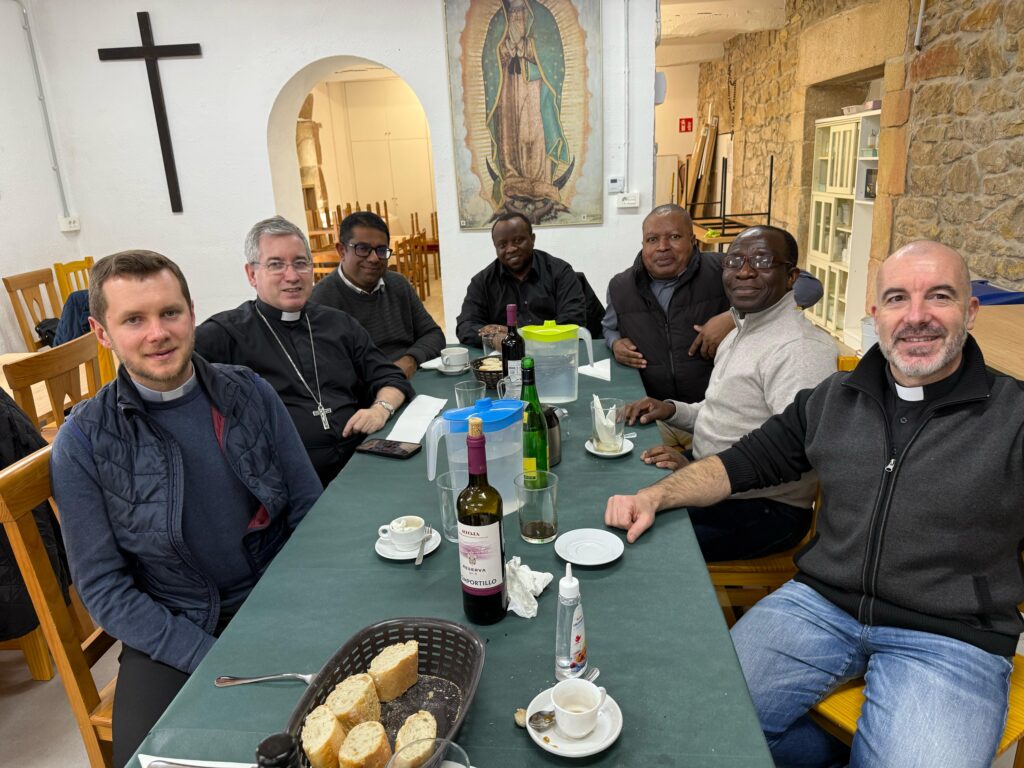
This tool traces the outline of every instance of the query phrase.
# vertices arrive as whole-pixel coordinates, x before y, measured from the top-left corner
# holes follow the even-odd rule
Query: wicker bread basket
[[[503,372],[502,368],[492,371],[481,370],[480,367],[484,360],[491,359],[498,359],[500,362],[500,358],[493,356],[477,358],[471,361],[471,365],[474,375],[478,381],[484,383],[487,389],[492,390],[497,389],[497,384],[503,377]]]

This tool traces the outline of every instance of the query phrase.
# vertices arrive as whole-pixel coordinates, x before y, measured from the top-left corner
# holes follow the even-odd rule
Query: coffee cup
[[[397,550],[411,550],[416,548],[423,537],[425,523],[422,517],[410,515],[395,518],[390,524],[380,527],[378,533],[380,538],[390,542]]]
[[[559,730],[569,738],[582,739],[593,731],[597,723],[598,714],[606,699],[605,688],[596,686],[592,682],[579,678],[560,681],[553,687],[551,695],[556,724]]]
[[[469,364],[469,350],[459,347],[447,347],[441,350],[441,364],[445,369],[452,370],[461,370],[466,368]]]

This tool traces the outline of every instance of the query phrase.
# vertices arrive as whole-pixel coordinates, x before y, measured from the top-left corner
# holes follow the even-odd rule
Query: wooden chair
[[[53,274],[50,269],[42,269],[2,278],[3,282],[9,294],[16,318],[28,351],[35,351],[45,346],[36,334],[34,328],[45,318],[59,318],[63,306],[55,288]]]
[[[47,681],[53,678],[54,672],[45,638],[40,627],[22,636],[11,640],[0,642],[0,650],[20,650],[24,656],[31,678],[38,681]]]
[[[812,709],[810,715],[823,729],[847,744],[851,744],[864,700],[864,681],[860,679],[841,686]],[[1006,726],[997,750],[997,756],[1014,747],[1013,768],[1024,768],[1024,750],[1020,750],[1019,743],[1024,735],[1024,657],[1018,654],[1013,657],[1013,670],[1010,678],[1009,703]]]
[[[339,266],[339,256],[338,251],[334,248],[311,252],[314,268],[314,281],[318,282],[333,271]]]
[[[51,447],[48,446],[0,471],[0,517],[40,623],[40,627],[54,659],[85,745],[90,764],[94,768],[111,765],[111,753],[113,697],[116,683],[114,679],[98,691],[89,668],[114,644],[115,640],[100,629],[95,630],[84,643],[79,639],[72,610],[66,604],[32,514],[33,508],[51,496],[49,465]]]
[[[342,220],[354,211],[364,210],[375,213],[383,219],[386,225],[390,228],[388,205],[386,200],[379,202],[372,203],[367,203],[365,209],[361,207],[358,199],[354,205],[350,203],[345,203],[344,207],[341,205],[336,206],[336,214],[339,226]]]
[[[430,295],[430,288],[428,258],[425,243],[425,233],[419,232],[411,236],[412,260],[412,275],[410,279],[422,302]]]
[[[39,425],[44,418],[51,417],[55,425],[42,430],[44,438],[51,442],[64,419],[64,409],[94,395],[100,387],[100,379],[97,342],[95,336],[87,334],[64,344],[4,366],[4,373],[17,404],[35,424]],[[50,409],[49,413],[39,413],[32,386],[43,382],[48,396]],[[85,366],[85,387],[82,380],[82,366]]]
[[[53,268],[62,304],[67,301],[69,295],[74,291],[88,289],[89,285],[89,273],[94,263],[92,257],[87,257],[81,260],[62,263],[54,263]]]
[[[435,210],[430,216],[431,227],[425,241],[426,250],[428,255],[432,257],[432,261],[434,269],[434,275],[436,279],[440,279],[440,259],[437,214]]]

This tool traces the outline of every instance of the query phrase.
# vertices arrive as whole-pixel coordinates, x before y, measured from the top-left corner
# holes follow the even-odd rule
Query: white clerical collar
[[[164,402],[176,400],[192,392],[198,384],[194,369],[186,382],[181,386],[175,389],[168,391],[159,391],[148,388],[141,384],[133,378],[132,381],[142,399],[149,402]]]
[[[897,396],[902,400],[912,402],[924,401],[924,386],[909,387],[905,387],[893,381]]]
[[[382,276],[379,278],[377,283],[371,291],[367,291],[351,282],[343,272],[341,265],[338,268],[338,273],[343,282],[350,288],[359,294],[364,295],[371,295],[376,292],[381,291],[385,288],[385,282]]]
[[[254,300],[255,308],[265,316],[274,319],[286,322],[294,322],[301,319],[303,310],[295,312],[284,311],[267,303],[258,297]]]
[[[299,320],[302,315],[301,311],[297,312],[293,312],[281,311],[280,317],[281,321],[292,322]]]

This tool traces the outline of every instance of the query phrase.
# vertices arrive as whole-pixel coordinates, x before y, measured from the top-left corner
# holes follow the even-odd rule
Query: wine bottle
[[[526,403],[523,414],[523,470],[528,488],[532,485],[537,483],[537,470],[548,471],[549,461],[546,421],[536,388],[534,362],[529,356],[522,359],[522,386],[521,399]]]
[[[518,381],[521,377],[521,362],[525,352],[525,343],[517,328],[517,304],[507,304],[506,309],[506,316],[508,331],[501,344],[503,376],[512,378]]]
[[[457,499],[459,556],[464,612],[470,621],[477,624],[491,624],[501,620],[507,612],[508,600],[504,576],[504,543],[502,523],[503,513],[501,494],[487,482],[485,442],[482,419],[470,416],[467,443],[469,482]]]

